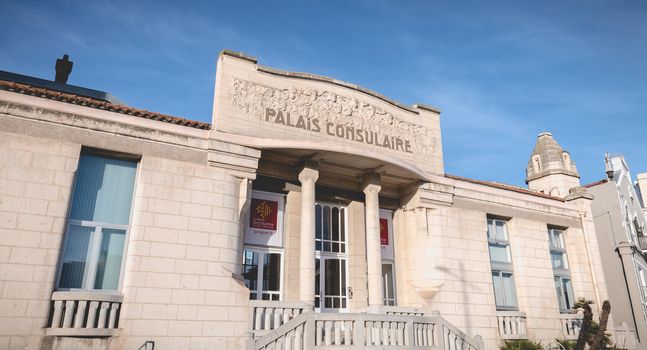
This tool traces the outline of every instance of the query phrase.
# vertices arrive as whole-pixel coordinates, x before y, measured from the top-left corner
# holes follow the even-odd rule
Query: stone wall
[[[64,232],[73,179],[79,156],[80,144],[0,131],[0,349],[37,349],[46,323],[62,237]]]

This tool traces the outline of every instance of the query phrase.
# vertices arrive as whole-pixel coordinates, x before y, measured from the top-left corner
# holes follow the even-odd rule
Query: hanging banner
[[[393,232],[392,219],[393,215],[392,211],[388,210],[381,209],[379,223],[380,221],[380,230],[381,252],[382,259],[393,260],[394,258],[393,236]]]
[[[267,192],[253,191],[252,196],[245,234],[245,244],[281,247],[282,245],[283,215],[284,211],[284,196],[280,194],[268,193]]]
[[[389,240],[388,233],[389,235],[388,224],[388,220],[384,218],[380,218],[379,220],[380,224],[380,237],[381,245],[384,246],[388,246],[389,244]]]

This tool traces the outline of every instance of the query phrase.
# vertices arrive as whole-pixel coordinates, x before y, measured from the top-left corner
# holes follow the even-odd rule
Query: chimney
[[[609,180],[612,180],[613,178],[614,171],[611,162],[609,153],[605,153],[605,171]]]
[[[69,56],[65,53],[62,59],[56,59],[55,71],[56,69],[55,82],[59,83],[66,84],[69,76],[72,70],[73,62],[69,60]]]

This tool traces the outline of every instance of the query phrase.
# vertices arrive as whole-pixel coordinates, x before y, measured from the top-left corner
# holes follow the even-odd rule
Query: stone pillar
[[[640,254],[635,252],[631,244],[627,242],[622,242],[615,246],[620,256],[622,267],[626,272],[625,276],[628,289],[630,307],[632,308],[631,313],[636,315],[634,323],[637,338],[641,339],[641,343],[647,338],[647,324],[639,317],[642,314],[641,299],[642,288],[638,281],[636,267],[634,261],[634,254]],[[614,323],[608,323],[612,325]]]
[[[301,184],[301,207],[300,230],[300,246],[299,291],[300,301],[314,305],[315,253],[315,184],[319,176],[318,165],[314,162],[306,162],[298,177]]]
[[[368,301],[369,307],[379,306],[383,305],[382,270],[380,233],[379,212],[379,191],[381,190],[380,179],[380,174],[368,173],[363,176],[363,191],[365,195],[366,246],[367,271],[368,285]]]

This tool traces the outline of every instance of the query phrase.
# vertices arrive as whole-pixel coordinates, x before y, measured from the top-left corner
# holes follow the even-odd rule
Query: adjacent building
[[[643,200],[639,193],[645,193],[644,181],[634,183],[626,161],[623,156],[607,156],[605,160],[606,166],[607,178],[586,186],[595,197],[592,208],[605,276],[608,284],[614,286],[608,290],[613,313],[617,344],[622,348],[647,348],[647,277],[647,230],[647,221],[643,213]]]
[[[0,80],[0,348],[15,349],[345,349],[349,348],[496,349],[505,339],[533,339],[548,344],[558,338],[577,338],[580,317],[572,305],[579,296],[600,303],[609,298],[591,206],[593,197],[581,186],[575,164],[549,133],[540,133],[526,169],[529,189],[445,174],[439,109],[423,105],[406,106],[367,89],[335,79],[265,67],[245,54],[223,51],[218,59],[212,123],[203,123],[132,108],[103,93],[14,75]]]

